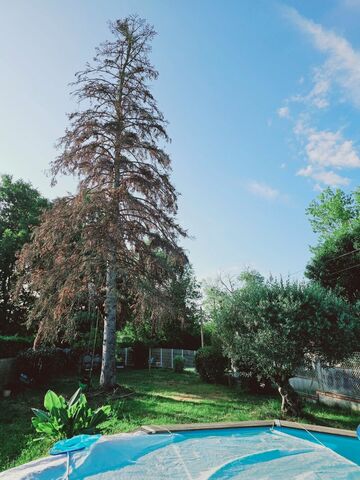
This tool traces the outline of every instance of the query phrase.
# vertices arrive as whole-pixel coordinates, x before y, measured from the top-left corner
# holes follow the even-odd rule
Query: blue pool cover
[[[163,479],[180,480],[209,480],[232,479],[253,480],[266,479],[277,480],[360,479],[360,443],[358,439],[325,434],[313,434],[318,440],[305,431],[285,428],[250,427],[233,429],[195,431],[172,434],[130,434],[102,437],[89,448],[70,454],[69,473],[69,480],[91,479],[98,480],[121,479],[126,480],[159,480]],[[66,478],[67,461],[66,454],[37,461],[0,474],[0,479],[15,480],[53,480]]]

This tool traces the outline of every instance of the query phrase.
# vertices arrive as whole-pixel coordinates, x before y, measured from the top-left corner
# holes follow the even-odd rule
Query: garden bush
[[[179,373],[183,373],[185,364],[184,358],[180,356],[176,356],[173,361],[173,368],[175,372]]]
[[[32,345],[33,339],[29,337],[22,337],[14,335],[15,336],[6,336],[0,335],[0,358],[7,358],[16,357],[18,353],[27,349]]]
[[[52,380],[54,376],[66,374],[75,369],[77,363],[77,359],[70,351],[66,351],[58,348],[50,347],[44,347],[36,350],[29,349],[20,353],[16,359],[16,371],[18,375],[22,374],[26,375],[35,382],[39,384],[45,384]]]
[[[260,375],[250,371],[245,371],[244,369],[239,371],[241,388],[246,391],[253,394],[272,394],[276,391],[271,381],[262,377]]]
[[[201,347],[196,353],[195,358],[195,366],[197,371],[202,379],[208,383],[221,383],[224,379],[225,370],[227,365],[227,360],[222,354],[219,349],[212,346]]]
[[[134,368],[138,369],[142,369],[147,368],[148,364],[148,361],[149,349],[145,344],[141,342],[138,342],[133,344],[132,348],[133,352],[133,358]]]

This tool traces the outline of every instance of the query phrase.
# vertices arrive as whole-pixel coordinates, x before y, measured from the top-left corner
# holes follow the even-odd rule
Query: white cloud
[[[311,178],[326,185],[335,187],[336,186],[344,186],[349,184],[349,179],[341,176],[334,172],[330,170],[318,169],[314,168],[312,165],[308,165],[308,166],[298,171],[297,175]],[[317,184],[317,188],[321,188],[319,184]]]
[[[335,186],[348,185],[350,180],[333,171],[332,169],[339,171],[350,168],[360,168],[360,159],[357,150],[352,141],[344,138],[341,131],[334,132],[326,130],[318,130],[308,126],[308,122],[305,115],[301,115],[294,127],[294,132],[299,139],[306,157],[307,165],[298,171],[297,175],[309,177],[323,184]]]
[[[321,69],[315,69],[314,78],[314,86],[308,95],[302,98],[311,103],[311,104],[320,109],[328,107],[329,105],[328,95],[330,91],[330,82],[329,80]]]
[[[250,192],[257,196],[268,199],[269,200],[273,200],[280,197],[280,192],[277,190],[264,183],[256,181],[252,181],[248,183],[247,188]]]
[[[289,118],[290,114],[290,112],[289,107],[285,106],[281,107],[277,110],[277,112],[278,116],[282,118]]]
[[[319,108],[323,108],[328,105],[328,96],[332,85],[335,84],[341,89],[343,95],[357,107],[360,108],[360,53],[352,47],[350,43],[343,37],[302,16],[294,9],[286,6],[284,10],[288,18],[303,32],[309,36],[315,48],[322,52],[326,55],[326,59],[323,65],[314,70],[314,86],[309,95],[303,97]]]
[[[331,166],[337,168],[360,168],[360,159],[351,140],[345,140],[340,131],[336,132],[326,131],[319,131],[313,130],[308,135],[306,149],[307,156],[310,163],[319,165],[325,167]]]
[[[344,186],[350,184],[350,179],[341,174],[344,169],[360,168],[360,157],[357,147],[352,140],[344,138],[342,129],[331,131],[327,129],[314,128],[313,109],[324,109],[330,107],[330,101],[336,95],[342,101],[346,98],[355,108],[360,108],[360,53],[342,36],[304,17],[291,7],[284,7],[286,17],[310,38],[313,46],[324,55],[324,62],[312,70],[312,84],[310,91],[292,96],[284,101],[285,105],[302,103],[304,107],[299,109],[291,108],[296,112],[296,116],[292,115],[294,123],[293,131],[299,142],[301,153],[305,155],[306,164],[298,171],[297,175],[310,178],[314,181],[316,189],[321,189],[324,185],[337,186]],[[278,109],[278,116],[288,117],[286,107]],[[304,78],[301,77],[300,85],[304,84]],[[352,2],[357,1],[360,5],[360,0],[348,0]]]

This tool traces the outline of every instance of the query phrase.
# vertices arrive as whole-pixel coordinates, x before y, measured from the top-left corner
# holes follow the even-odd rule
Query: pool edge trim
[[[175,432],[179,432],[199,430],[225,429],[238,428],[261,427],[269,427],[273,426],[307,430],[313,432],[330,434],[356,438],[357,436],[355,431],[311,424],[307,424],[275,419],[277,420],[244,421],[234,422],[202,423],[180,424],[154,425],[145,425],[140,427],[140,431],[141,431],[147,434],[153,434]]]

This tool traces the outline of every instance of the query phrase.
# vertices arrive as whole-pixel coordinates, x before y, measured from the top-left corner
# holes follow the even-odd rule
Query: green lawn
[[[195,373],[187,372],[179,375],[167,370],[139,371],[128,371],[119,373],[119,383],[134,390],[135,394],[122,400],[109,401],[113,407],[112,418],[104,424],[107,433],[131,431],[144,424],[153,424],[230,421],[234,421],[279,418],[280,402],[276,397],[246,394],[223,385],[209,385],[202,382]],[[47,454],[51,441],[33,441],[36,437],[30,422],[31,414],[30,407],[41,407],[44,391],[27,391],[13,398],[0,400],[0,471]],[[360,414],[308,404],[305,409],[304,416],[296,421],[353,429],[360,423]],[[52,389],[67,396],[73,393],[78,386],[75,378],[60,380],[51,385]],[[90,403],[97,404],[108,403],[107,398],[97,397]]]

